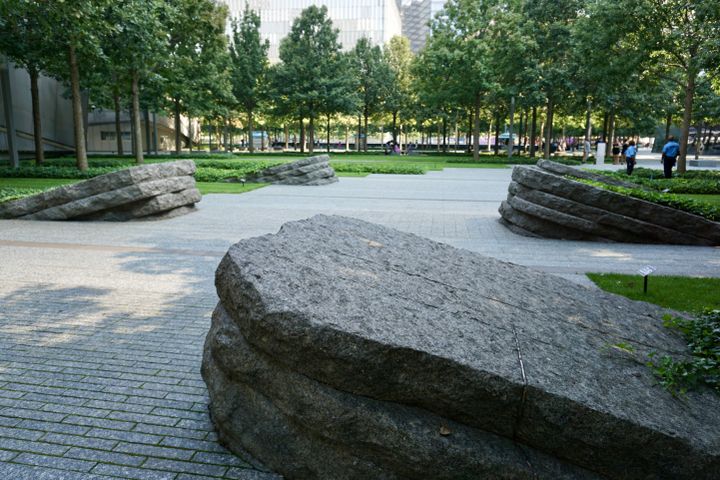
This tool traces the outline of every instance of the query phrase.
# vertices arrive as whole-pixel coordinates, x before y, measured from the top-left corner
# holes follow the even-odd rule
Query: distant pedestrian
[[[674,136],[670,135],[667,140],[667,142],[663,148],[662,151],[661,163],[663,163],[664,170],[664,174],[665,178],[672,178],[672,168],[675,166],[680,147],[679,143],[675,140]]]
[[[612,150],[613,164],[618,166],[620,157],[621,150],[620,146],[616,140],[613,144]]]
[[[627,166],[627,175],[631,175],[633,171],[636,161],[637,149],[635,145],[635,142],[631,140],[628,145],[628,147],[625,153],[625,159]]]

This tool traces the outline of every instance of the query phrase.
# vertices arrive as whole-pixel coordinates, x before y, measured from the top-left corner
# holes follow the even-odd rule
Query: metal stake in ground
[[[647,294],[648,282],[648,276],[655,271],[656,271],[656,267],[648,265],[638,270],[638,273],[643,276],[644,281],[644,285],[643,288],[644,294]]]

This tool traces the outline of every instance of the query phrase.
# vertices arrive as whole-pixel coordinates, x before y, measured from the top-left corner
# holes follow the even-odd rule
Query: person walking
[[[628,147],[625,152],[625,158],[627,171],[627,175],[631,175],[633,171],[636,161],[637,149],[633,140],[631,140],[628,145]]]
[[[676,141],[674,136],[671,135],[667,137],[667,141],[662,150],[661,162],[664,168],[664,176],[668,179],[672,177],[672,168],[675,166],[680,147],[679,143]]]
[[[622,146],[621,149],[621,155],[620,160],[621,164],[624,164],[625,162],[625,154],[629,145],[628,144],[626,140],[623,140]]]

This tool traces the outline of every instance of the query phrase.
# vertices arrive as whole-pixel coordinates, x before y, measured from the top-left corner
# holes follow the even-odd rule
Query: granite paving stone
[[[215,269],[230,245],[242,239],[276,232],[282,224],[322,213],[343,215],[378,223],[507,261],[527,265],[586,285],[585,271],[630,273],[647,264],[657,266],[657,274],[720,276],[720,249],[705,247],[576,242],[520,237],[500,226],[497,208],[507,194],[512,169],[448,169],[423,175],[371,175],[365,178],[341,178],[338,183],[321,187],[271,186],[241,195],[206,195],[194,214],[152,223],[0,221],[0,427],[25,431],[28,439],[0,437],[0,475],[9,480],[161,479],[232,478],[246,480],[267,480],[279,478],[258,467],[237,468],[237,461],[218,443],[207,419],[208,396],[200,376],[202,346],[217,299],[213,283]],[[59,466],[32,466],[15,460],[22,454],[58,458],[83,449],[96,451],[98,456],[119,455],[148,458],[148,462],[135,466],[99,462],[88,474]],[[198,471],[194,459],[228,460],[209,473]]]

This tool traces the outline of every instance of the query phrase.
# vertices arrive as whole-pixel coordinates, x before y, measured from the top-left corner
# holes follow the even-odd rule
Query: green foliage
[[[624,195],[677,209],[703,217],[713,221],[720,221],[720,208],[690,199],[682,198],[672,194],[655,192],[644,190],[639,188],[633,189],[615,186],[599,182],[583,179],[573,178],[573,180]]]
[[[42,192],[44,189],[30,188],[2,187],[0,187],[0,203],[6,202],[27,196]]]
[[[365,173],[388,174],[409,174],[418,175],[426,173],[426,169],[418,165],[397,163],[351,163],[331,162],[331,166],[339,173]]]
[[[688,353],[689,358],[677,359],[667,355],[659,356],[654,351],[648,364],[654,371],[660,380],[661,385],[674,393],[684,393],[689,389],[693,389],[703,385],[711,388],[720,394],[720,310],[708,310],[697,319],[689,319],[678,317],[666,317],[663,324],[668,328],[679,331],[687,341]]]
[[[587,275],[597,286],[606,291],[627,297],[631,299],[653,303],[666,308],[700,314],[705,308],[720,309],[720,278],[682,277],[678,276],[652,275],[649,278],[647,294],[643,292],[643,278],[638,275],[631,275],[608,273],[588,273]]]
[[[664,178],[663,171],[644,168],[639,168],[633,172],[633,176],[629,177],[621,171],[609,173],[605,172],[597,172],[616,178],[632,182],[657,191],[672,193],[699,194],[720,194],[720,172],[707,170],[697,170],[689,171],[683,174],[678,174],[669,179]]]

